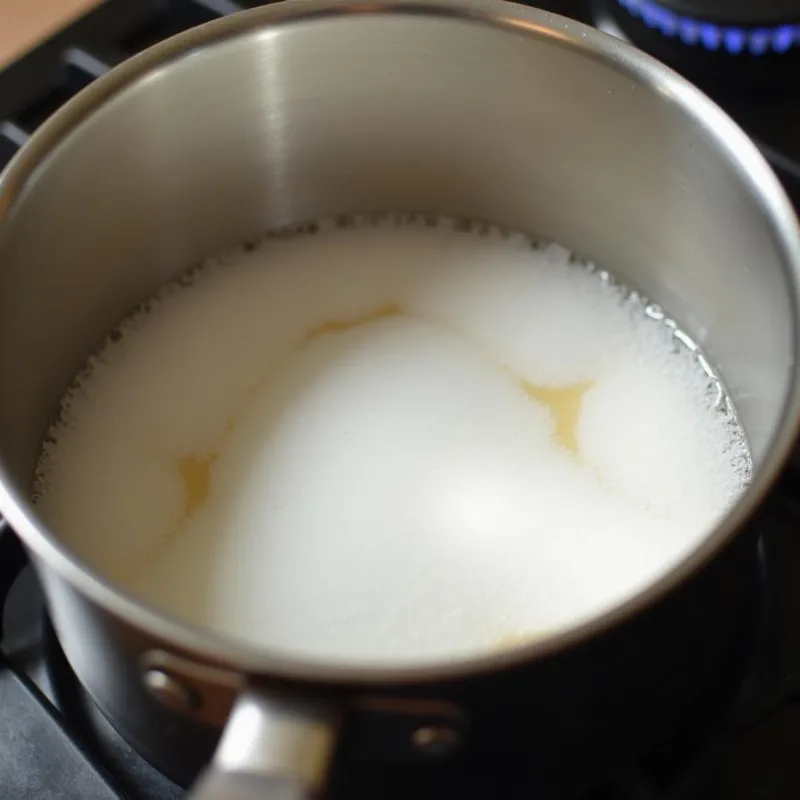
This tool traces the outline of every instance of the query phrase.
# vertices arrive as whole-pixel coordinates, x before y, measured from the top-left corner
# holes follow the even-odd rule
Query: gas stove
[[[627,764],[609,764],[602,782],[575,797],[542,793],[526,762],[510,766],[490,755],[476,763],[439,768],[361,763],[344,771],[334,785],[333,797],[432,798],[535,798],[539,800],[787,800],[800,797],[800,583],[800,465],[788,468],[756,522],[762,535],[753,574],[749,612],[729,662],[707,691],[709,712],[669,732],[655,749]],[[11,532],[0,528],[0,607],[2,611],[0,662],[0,782],[4,797],[70,800],[178,800],[186,791],[142,759],[93,705],[70,670],[48,622],[37,582]],[[800,106],[795,99],[800,80],[800,2],[793,0],[621,0],[539,0],[538,6],[587,22],[646,49],[700,85],[730,113],[760,145],[796,203],[800,206]],[[240,9],[263,4],[254,0],[108,0],[0,73],[0,168],[57,107],[115,64],[167,36]]]

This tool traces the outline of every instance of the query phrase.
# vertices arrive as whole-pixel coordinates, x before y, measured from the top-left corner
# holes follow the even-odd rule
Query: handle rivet
[[[413,746],[427,755],[434,756],[441,756],[448,755],[458,748],[461,741],[461,735],[455,728],[439,725],[430,725],[416,729],[413,733],[411,739]]]
[[[144,674],[144,684],[149,693],[163,705],[171,710],[185,713],[195,710],[199,704],[199,699],[193,691],[182,684],[175,677],[160,669],[153,668],[148,670]]]

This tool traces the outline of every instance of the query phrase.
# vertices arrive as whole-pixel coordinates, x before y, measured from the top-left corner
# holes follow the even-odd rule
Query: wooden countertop
[[[0,68],[65,26],[93,6],[97,5],[103,0],[0,0]]]

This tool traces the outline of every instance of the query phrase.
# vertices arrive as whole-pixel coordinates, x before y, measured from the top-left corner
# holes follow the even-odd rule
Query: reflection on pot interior
[[[76,379],[45,442],[36,480],[38,510],[69,546],[105,576],[174,616],[287,654],[340,660],[425,662],[510,646],[592,617],[646,586],[694,548],[742,491],[752,469],[744,435],[708,364],[658,309],[559,247],[494,228],[450,219],[398,215],[332,220],[275,233],[212,259],[164,289],[119,327]]]

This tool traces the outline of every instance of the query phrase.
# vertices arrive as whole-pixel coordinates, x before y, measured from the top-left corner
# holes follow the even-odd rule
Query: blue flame
[[[800,24],[784,24],[772,27],[749,27],[721,25],[684,16],[663,7],[652,0],[616,0],[619,4],[648,27],[659,31],[670,39],[676,37],[689,46],[698,45],[709,51],[723,50],[733,55],[747,53],[757,56],[773,53],[785,53],[800,44]]]

